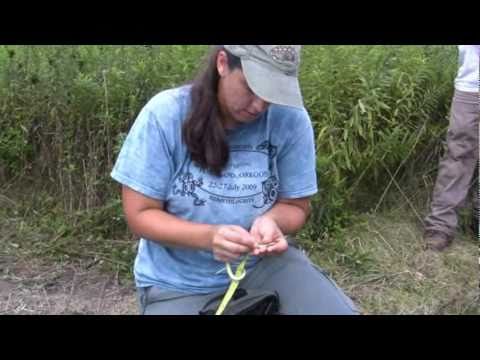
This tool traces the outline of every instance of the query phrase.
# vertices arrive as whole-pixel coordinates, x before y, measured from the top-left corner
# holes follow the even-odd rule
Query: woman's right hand
[[[221,225],[219,226],[214,226],[213,230],[212,245],[212,249],[215,259],[224,262],[231,262],[246,254],[252,253],[255,248],[255,240],[251,234],[240,226],[232,225]]]

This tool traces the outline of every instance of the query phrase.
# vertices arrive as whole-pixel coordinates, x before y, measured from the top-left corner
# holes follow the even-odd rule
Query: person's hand
[[[254,221],[250,231],[255,240],[255,249],[252,254],[256,256],[275,255],[280,255],[288,249],[288,243],[285,237],[275,221],[269,217],[261,216]]]
[[[213,227],[212,248],[215,260],[226,262],[231,262],[239,258],[241,256],[253,252],[255,247],[255,242],[253,236],[247,231],[241,227],[233,225],[222,225]]]

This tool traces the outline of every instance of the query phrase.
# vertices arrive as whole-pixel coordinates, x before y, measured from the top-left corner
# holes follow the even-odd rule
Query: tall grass
[[[348,209],[369,209],[374,205],[390,178],[388,172],[401,176],[419,153],[432,148],[431,138],[437,138],[447,123],[443,121],[448,113],[456,60],[455,47],[441,46],[324,46],[307,48],[302,76],[302,81],[307,107],[311,112],[317,136],[317,165],[322,193],[318,200],[315,224],[323,224],[316,230],[334,226],[349,213]]]
[[[105,204],[112,194],[108,174],[124,136],[142,105],[152,96],[161,89],[177,85],[190,76],[201,49],[196,47],[176,46],[164,47],[118,46],[34,46],[30,47],[8,47],[10,57],[2,69],[3,83],[1,100],[2,118],[1,123],[0,154],[6,171],[11,176],[19,172],[52,185],[58,197],[63,199],[65,211],[88,209]]]
[[[103,216],[107,219],[119,216],[118,190],[108,175],[124,138],[140,109],[158,91],[184,83],[192,77],[207,47],[199,46],[0,46],[0,180],[31,179],[34,188],[43,189],[56,198],[65,213],[86,212]],[[306,105],[312,117],[317,143],[317,163],[321,192],[314,200],[314,214],[308,236],[316,237],[343,224],[355,209],[368,209],[375,203],[389,180],[386,170],[399,176],[405,173],[409,160],[426,150],[444,129],[452,88],[456,57],[454,46],[305,46],[301,79]]]

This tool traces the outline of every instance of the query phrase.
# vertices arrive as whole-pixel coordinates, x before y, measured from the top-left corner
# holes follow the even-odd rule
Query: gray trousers
[[[291,245],[288,250],[280,256],[264,257],[239,285],[246,289],[264,289],[278,292],[280,300],[280,313],[287,315],[355,315],[360,314],[353,303],[327,274],[316,266],[299,250]],[[208,300],[220,293],[202,295],[170,291],[155,287],[138,288],[138,296],[141,314],[148,315],[197,315]]]
[[[479,157],[478,151],[479,131],[479,94],[455,90],[451,109],[450,122],[447,134],[447,150],[440,162],[436,183],[434,189],[430,213],[425,220],[425,230],[439,231],[453,237],[458,226],[457,210],[465,204],[468,193],[471,188],[473,195],[473,207],[478,210],[478,179],[472,184]]]

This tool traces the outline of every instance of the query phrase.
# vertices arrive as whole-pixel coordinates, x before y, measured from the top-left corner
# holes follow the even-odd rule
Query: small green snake
[[[229,287],[222,300],[215,314],[216,315],[222,315],[224,311],[234,294],[238,286],[240,281],[246,276],[245,266],[248,259],[248,254],[242,261],[237,268],[235,274],[233,274],[230,264],[226,263],[227,272],[231,280]]]
[[[229,276],[231,280],[229,287],[222,300],[215,314],[216,315],[222,315],[224,311],[234,294],[241,280],[245,279],[246,273],[245,266],[250,255],[246,255],[240,263],[237,268],[234,275],[230,263],[226,262],[226,269]],[[268,247],[271,243],[269,244],[263,244],[259,247]]]

